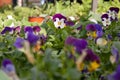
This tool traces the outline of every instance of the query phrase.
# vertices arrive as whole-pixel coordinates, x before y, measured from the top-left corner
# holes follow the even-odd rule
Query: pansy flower
[[[117,21],[118,20],[117,15],[119,12],[119,8],[117,7],[110,7],[108,12],[107,12],[110,18],[112,18],[112,20],[116,20]]]
[[[15,80],[19,80],[18,76],[17,76],[15,68],[13,63],[8,59],[4,59],[2,62],[2,69],[11,79]]]
[[[73,43],[73,47],[74,45],[75,47],[76,52],[81,53],[82,50],[87,48],[88,44],[86,40],[84,39],[75,39],[77,40]]]
[[[2,30],[1,34],[4,34],[8,32],[9,34],[13,34],[14,28],[10,27],[6,27]]]
[[[65,25],[66,23],[66,26],[74,26],[75,23],[72,21],[66,21]]]
[[[102,37],[103,33],[103,31],[101,25],[97,24],[88,24],[86,27],[87,32],[87,36],[93,38]]]
[[[88,69],[88,71],[93,71],[97,69],[100,65],[100,60],[98,56],[90,49],[87,47],[88,45],[87,41],[84,39],[77,39],[73,37],[68,37],[65,42],[67,45],[71,45],[75,48],[74,49],[80,56],[76,61],[76,63],[77,69],[81,71],[82,70],[84,70],[84,66],[86,65],[85,62],[86,61],[90,63]],[[75,54],[71,55],[74,56],[74,55]]]
[[[19,26],[15,27],[6,27],[2,30],[1,34],[6,34],[8,31],[9,34],[13,34],[15,31],[18,35],[20,33],[21,29],[21,27]]]
[[[17,48],[23,48],[23,43],[24,45],[23,41],[24,43],[24,39],[19,37],[15,39],[17,40],[14,42],[14,46]]]
[[[101,25],[99,24],[94,24],[94,25],[96,29],[97,38],[98,37],[102,37],[103,35],[103,30]]]
[[[96,44],[99,46],[103,47],[104,46],[108,44],[106,43],[108,43],[106,39],[102,38],[97,38],[96,40]]]
[[[77,67],[77,69],[81,71],[81,70],[85,70],[84,69],[85,62],[90,62],[86,64],[88,64],[87,70],[90,72],[95,71],[100,65],[100,60],[98,56],[94,53],[93,52],[91,49],[84,49],[86,50],[82,50],[81,56],[77,59],[76,63]]]
[[[120,65],[118,65],[116,69],[112,74],[108,75],[108,80],[120,80]]]
[[[81,30],[82,29],[82,25],[81,24],[78,28],[77,26],[77,30]]]
[[[30,31],[27,35],[26,41],[27,40],[28,40],[30,44],[35,45],[38,40],[39,40],[39,36],[36,35],[31,32]]]
[[[25,28],[24,26],[25,37],[30,43],[31,44],[36,43],[36,41],[38,40],[38,36],[40,35],[38,35],[40,31],[41,30],[39,26],[35,26],[31,27],[32,26],[26,26]],[[34,38],[34,39],[33,40],[33,38]],[[34,41],[35,41],[35,42],[34,43]]]
[[[32,26],[34,27],[30,26],[25,26],[24,29],[24,31],[26,34],[30,32],[31,33],[35,33],[33,34],[38,35],[41,29],[39,26]]]
[[[108,34],[107,37],[108,40],[112,40],[113,39],[112,35]]]
[[[24,31],[25,33],[29,32],[33,32],[33,28],[30,26],[26,26],[24,27]]]
[[[39,26],[33,26],[33,28],[34,34],[38,35],[41,29]]]
[[[64,28],[66,24],[65,23],[67,19],[66,17],[61,14],[55,14],[53,17],[54,24],[56,28],[60,29]]]
[[[21,28],[22,27],[18,26],[14,28],[14,31],[18,33],[20,33],[21,29]]]
[[[111,23],[111,19],[108,14],[103,14],[101,17],[103,25],[104,26],[109,26]]]
[[[113,46],[112,46],[111,50],[112,54],[110,57],[111,64],[112,63],[118,63],[120,55],[119,56],[119,52],[117,48]]]

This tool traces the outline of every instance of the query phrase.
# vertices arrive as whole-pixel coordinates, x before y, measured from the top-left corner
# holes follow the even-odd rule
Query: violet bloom
[[[66,24],[65,23],[67,19],[66,17],[61,14],[55,14],[53,17],[54,24],[56,28],[60,29],[64,28]]]
[[[29,32],[33,32],[33,28],[30,26],[26,26],[25,28],[24,26],[24,31],[25,33]]]
[[[47,41],[47,37],[42,34],[43,35],[40,35],[41,44],[43,44]]]
[[[80,25],[77,29],[77,30],[81,30],[82,29],[82,25]]]
[[[119,33],[117,35],[120,39],[120,33]]]
[[[18,26],[14,28],[14,32],[19,33],[20,33],[21,29],[21,28],[22,27]]]
[[[66,24],[66,26],[74,26],[75,23],[72,21],[67,21]]]
[[[103,33],[102,26],[98,24],[94,24],[95,28],[96,26],[96,30],[97,34],[96,32],[97,36],[98,37],[102,37]]]
[[[13,28],[9,27],[5,27],[2,31],[1,34],[4,34],[8,32],[11,34],[13,34]]]
[[[76,41],[72,44],[74,45],[77,52],[81,54],[81,52],[82,50],[87,48],[88,44],[86,40],[84,39],[79,39],[75,40]]]
[[[118,63],[119,61],[119,56],[120,58],[119,52],[117,48],[112,46],[111,50],[112,54],[115,59],[115,62]]]
[[[109,33],[107,36],[108,40],[112,40],[112,37]]]
[[[98,63],[100,63],[100,59],[99,58],[91,49],[87,49],[86,53],[87,51],[87,57],[86,55],[85,60],[89,61],[93,61],[91,62],[96,61]]]
[[[15,72],[15,68],[11,61],[8,59],[6,59],[2,61],[2,70],[6,73],[8,74],[13,71],[14,72]]]
[[[89,24],[86,26],[86,30],[89,32],[87,34],[88,38],[91,38],[89,39],[93,38],[102,37],[103,33],[103,31],[101,25],[97,24]]]
[[[23,48],[23,45],[24,39],[23,39],[19,37],[15,39],[17,40],[14,42],[14,46],[19,49],[19,48]]]
[[[111,19],[108,14],[103,14],[101,17],[103,25],[104,26],[109,26],[111,23]]]
[[[73,44],[76,40],[77,39],[71,36],[70,36],[66,38],[65,44],[69,45],[73,45]]]
[[[36,35],[30,32],[27,34],[27,38],[26,38],[29,42],[29,43],[33,45],[37,43],[36,42],[39,40],[39,36]]]
[[[115,7],[110,7],[108,12],[107,12],[110,18],[113,18],[111,19],[117,21],[118,20],[117,15],[119,11],[119,8]]]
[[[66,39],[65,44],[74,46],[77,52],[80,53],[81,53],[82,50],[86,48],[87,48],[88,43],[87,42],[85,39],[77,39],[73,37],[70,36]]]
[[[96,31],[96,29],[94,25],[95,24],[89,24],[86,26],[86,30],[89,31]]]
[[[113,74],[108,75],[108,80],[120,80],[120,65],[118,65],[115,71],[116,72],[111,73]]]
[[[41,28],[38,26],[33,26],[33,31],[36,32],[40,32]]]
[[[114,12],[119,13],[119,8],[117,7],[110,7],[109,10],[112,11],[116,11]]]
[[[33,26],[33,30],[36,35],[38,35],[41,29],[39,26]]]

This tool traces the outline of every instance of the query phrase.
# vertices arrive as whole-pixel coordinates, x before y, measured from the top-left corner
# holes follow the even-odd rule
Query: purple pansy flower
[[[34,34],[38,35],[41,29],[39,26],[33,26],[33,28]]]
[[[56,21],[56,18],[63,19],[66,21],[68,19],[66,17],[59,13],[57,15],[56,13],[53,17],[53,21]]]
[[[27,32],[33,32],[33,28],[30,26],[26,26],[25,28],[24,26],[24,30],[25,34]]]
[[[81,30],[82,29],[82,25],[80,25],[77,29],[77,30]]]
[[[109,33],[107,36],[108,40],[112,40],[112,37]]]
[[[115,7],[110,7],[108,12],[107,12],[110,18],[113,20],[117,21],[118,20],[117,15],[119,11],[119,8]]]
[[[6,27],[2,30],[1,34],[6,34],[4,33],[9,32],[11,34],[13,34],[13,29],[15,28],[10,27]]]
[[[86,55],[85,60],[89,61],[93,61],[91,62],[96,61],[98,63],[100,63],[100,59],[99,58],[91,49],[87,49],[86,53],[87,51],[87,57]]]
[[[21,28],[22,27],[18,26],[14,28],[14,31],[18,33],[20,33],[21,29]]]
[[[8,74],[9,73],[16,70],[15,69],[15,68],[11,61],[8,59],[6,59],[2,61],[2,70]]]
[[[113,46],[112,46],[111,50],[112,54],[115,58],[115,62],[118,63],[120,55],[119,56],[119,52],[117,48]]]
[[[66,24],[66,26],[74,26],[75,23],[72,21],[67,21]]]
[[[108,80],[120,80],[120,65],[118,65],[115,71],[116,72],[111,73],[113,74],[108,75]]]
[[[112,11],[116,11],[114,12],[119,13],[119,8],[117,7],[110,7],[109,10]]]
[[[87,48],[88,43],[87,42],[85,39],[78,39],[72,44],[74,45],[77,52],[80,53],[81,53],[82,50]]]
[[[41,28],[38,26],[33,26],[33,31],[36,32],[40,32]]]
[[[14,46],[17,48],[22,48],[23,46],[24,39],[23,39],[19,37],[15,39],[17,40],[14,42]]]
[[[104,26],[109,26],[111,23],[111,19],[108,14],[103,14],[101,17],[103,25]]]
[[[56,28],[61,29],[65,27],[66,26],[65,22],[66,23],[67,18],[61,14],[55,14],[53,17],[54,24]]]
[[[42,34],[43,35],[40,35],[41,44],[43,44],[47,41],[47,37]]]
[[[87,34],[89,38],[93,38],[102,37],[103,33],[102,26],[98,24],[89,24],[86,26],[86,30],[88,31],[88,34]]]
[[[120,37],[120,33],[118,33],[117,36]]]
[[[35,43],[39,40],[39,36],[36,35],[30,32],[27,34],[27,38],[26,39],[30,42],[28,43],[35,45],[33,44],[37,44]]]
[[[65,44],[69,45],[73,45],[73,44],[75,41],[77,39],[71,36],[70,36],[66,38]]]
[[[89,31],[96,31],[96,29],[94,25],[95,24],[89,24],[86,26],[86,30]]]
[[[74,46],[77,52],[80,53],[81,53],[82,50],[86,48],[88,44],[86,40],[84,39],[78,39],[70,36],[66,39],[65,44]]]
[[[97,33],[97,37],[102,37],[103,33],[102,26],[99,24],[94,24],[96,28],[96,33],[97,31],[96,35]]]

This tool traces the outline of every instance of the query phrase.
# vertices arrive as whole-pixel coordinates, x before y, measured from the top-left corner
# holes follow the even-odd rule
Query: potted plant
[[[41,16],[42,12],[42,9],[38,7],[36,7],[31,10],[29,18],[28,17],[29,22],[33,22],[42,23],[45,19],[45,15],[43,16]]]
[[[4,5],[12,4],[12,0],[0,0],[0,7],[2,7]]]

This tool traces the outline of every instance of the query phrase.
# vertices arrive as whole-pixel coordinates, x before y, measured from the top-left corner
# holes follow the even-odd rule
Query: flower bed
[[[98,14],[94,14],[90,16],[89,15],[85,16],[80,16],[77,18],[71,17],[67,17],[62,14],[59,13],[45,18],[45,20],[41,23],[33,22],[29,22],[28,19],[29,15],[30,15],[28,8],[23,8],[27,11],[23,14],[19,13],[19,8],[16,7],[14,13],[4,11],[4,14],[1,18],[0,22],[1,22],[0,26],[2,26],[0,30],[1,34],[0,35],[0,61],[1,63],[0,78],[3,78],[3,80],[8,80],[12,79],[19,80],[57,80],[55,79],[62,80],[112,80],[119,80],[119,68],[120,68],[119,64],[120,60],[119,61],[120,53],[119,55],[120,45],[119,47],[120,41],[119,43],[120,37],[120,21],[118,17],[119,12],[119,8],[115,7],[110,7],[106,13],[99,15]],[[24,11],[22,7],[21,10],[24,13]],[[19,17],[18,17],[14,15],[19,15]],[[35,12],[38,11],[36,8]],[[7,14],[8,16],[6,17]]]

